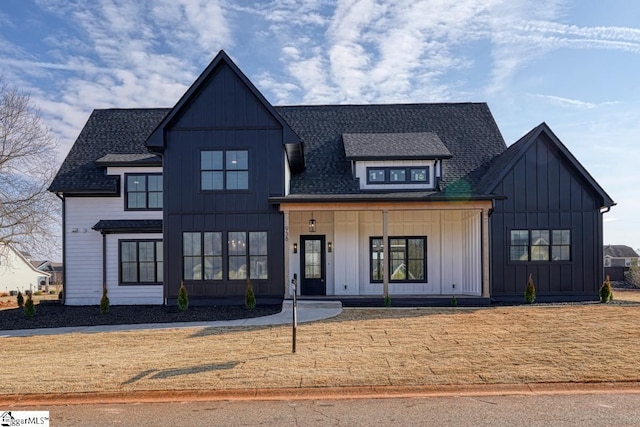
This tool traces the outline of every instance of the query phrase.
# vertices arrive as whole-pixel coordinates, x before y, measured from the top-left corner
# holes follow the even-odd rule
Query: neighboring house
[[[53,286],[61,286],[63,283],[63,274],[62,276],[63,267],[62,263],[45,260],[39,261],[31,261],[32,265],[41,271],[44,271],[50,274],[50,276],[47,284]]]
[[[637,265],[639,258],[639,256],[635,250],[628,246],[624,245],[606,245],[603,250],[604,256],[605,275],[609,276],[612,281],[625,281],[624,272],[629,270],[632,265]]]
[[[25,255],[26,254],[16,249],[10,245],[0,244],[0,292],[15,292],[19,291],[23,293],[30,291],[34,292],[39,290],[39,285],[41,281],[48,283],[50,274],[46,272],[38,270]]]
[[[62,197],[66,304],[97,304],[105,285],[112,304],[175,304],[181,282],[185,284],[192,304],[242,303],[249,278],[260,304],[291,297],[291,280],[297,276],[299,295],[355,301],[380,300],[387,288],[395,304],[406,300],[418,304],[453,296],[483,304],[495,300],[522,300],[528,275],[533,274],[539,300],[596,300],[602,279],[602,214],[615,204],[543,122],[508,149],[486,103],[291,106],[273,107],[224,52],[220,52],[172,109],[110,109],[93,111],[49,189]]]

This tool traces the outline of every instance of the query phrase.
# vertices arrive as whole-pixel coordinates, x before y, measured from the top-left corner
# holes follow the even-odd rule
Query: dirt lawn
[[[640,381],[640,305],[588,304],[584,305],[500,307],[476,309],[347,309],[336,318],[298,326],[297,353],[291,354],[291,327],[199,328],[5,338],[0,338],[4,367],[0,372],[1,394],[155,390],[220,390],[293,387],[406,386],[450,384],[508,384],[546,382]]]

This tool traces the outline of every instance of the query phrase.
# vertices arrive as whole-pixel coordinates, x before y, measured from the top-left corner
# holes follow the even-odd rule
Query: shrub
[[[35,305],[33,301],[31,293],[30,292],[27,296],[26,302],[24,304],[24,311],[25,315],[29,317],[33,317],[35,314]]]
[[[640,267],[637,261],[633,260],[632,264],[629,270],[624,273],[625,282],[630,284],[637,288],[640,288]]]
[[[50,289],[49,294],[54,295],[57,293],[56,290],[51,290]]]
[[[104,285],[103,290],[102,297],[100,301],[100,310],[101,314],[108,314],[110,310],[110,301],[107,295],[107,287],[105,286]]]
[[[612,289],[609,275],[607,275],[605,280],[602,286],[599,291],[600,299],[602,303],[606,303],[612,300],[613,298],[613,293]]]
[[[40,296],[44,293],[41,291],[36,291],[32,294],[35,296]]]
[[[61,290],[58,295],[58,299],[61,300],[63,300],[64,296],[64,290]]]
[[[186,289],[184,285],[182,281],[179,290],[177,301],[178,307],[180,311],[186,311],[188,307],[189,303],[188,294]]]
[[[389,295],[388,294],[384,296],[384,303],[386,307],[390,307],[391,305],[391,299]]]
[[[247,279],[247,286],[245,296],[245,307],[250,310],[254,309],[256,305],[256,300],[254,291],[250,279]]]
[[[452,295],[451,301],[451,305],[452,307],[456,307],[458,303],[457,304],[457,299],[455,295],[453,297]]]
[[[21,291],[18,291],[17,298],[17,303],[19,307],[24,307],[24,297]]]
[[[527,304],[531,304],[535,301],[536,297],[536,293],[534,283],[532,276],[530,273],[527,283],[525,291],[525,301]]]

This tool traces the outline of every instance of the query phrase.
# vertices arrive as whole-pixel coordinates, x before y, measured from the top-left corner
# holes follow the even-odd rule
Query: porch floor
[[[432,295],[428,296],[422,295],[390,295],[391,307],[452,307],[452,295]],[[343,307],[385,307],[383,295],[344,296],[334,295],[328,295],[326,296],[298,296],[297,299],[303,301],[315,300],[320,301],[340,301]],[[468,307],[479,306],[490,306],[492,302],[490,298],[486,298],[475,296],[459,295],[455,295],[457,304],[455,305]],[[291,300],[290,297],[284,300]]]

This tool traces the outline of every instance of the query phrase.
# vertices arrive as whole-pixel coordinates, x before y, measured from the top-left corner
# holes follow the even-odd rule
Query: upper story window
[[[206,191],[225,190],[247,190],[249,186],[249,175],[248,154],[248,150],[203,150],[201,153],[201,189]]]
[[[417,167],[367,167],[367,184],[429,184],[429,166],[421,166]]]
[[[510,230],[510,261],[571,261],[571,230]]]
[[[163,183],[161,174],[126,174],[125,205],[127,210],[161,210],[163,206]]]

